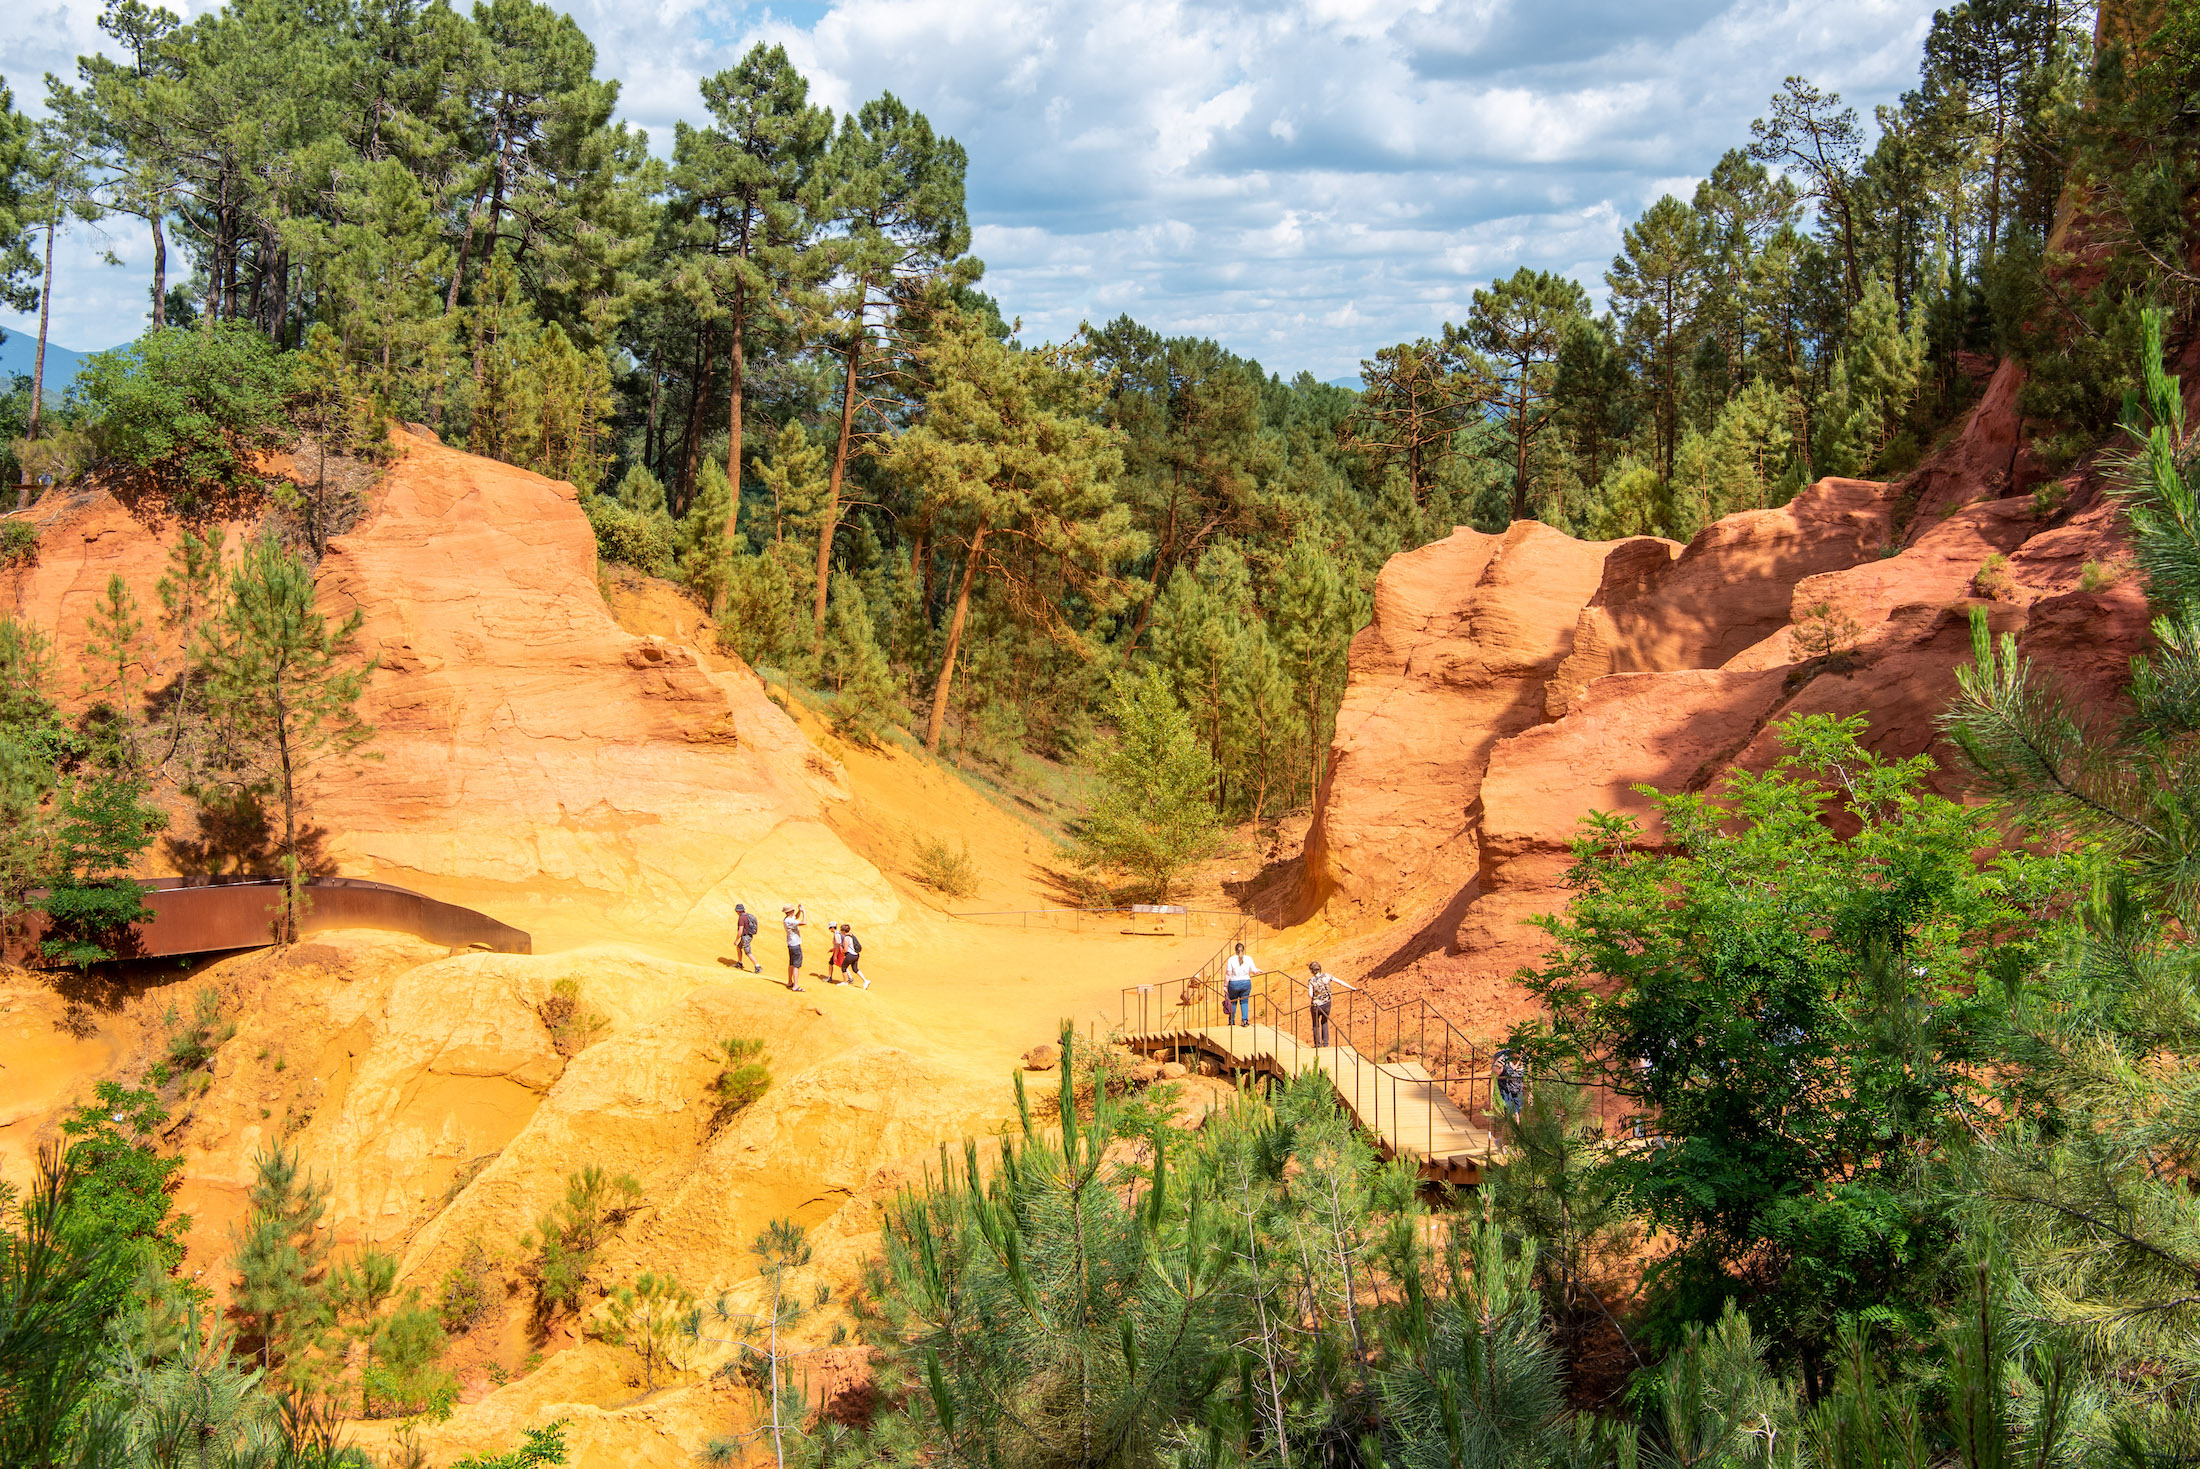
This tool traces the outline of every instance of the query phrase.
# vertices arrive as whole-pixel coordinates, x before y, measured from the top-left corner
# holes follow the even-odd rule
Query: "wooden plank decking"
[[[1372,1062],[1348,1046],[1314,1047],[1275,1025],[1253,1024],[1236,1026],[1192,1026],[1127,1035],[1124,1040],[1134,1048],[1183,1047],[1199,1049],[1234,1068],[1265,1071],[1288,1078],[1312,1069],[1324,1073],[1355,1120],[1392,1156],[1407,1155],[1421,1160],[1423,1174],[1458,1182],[1476,1182],[1493,1149],[1490,1133],[1475,1124],[1418,1062]]]

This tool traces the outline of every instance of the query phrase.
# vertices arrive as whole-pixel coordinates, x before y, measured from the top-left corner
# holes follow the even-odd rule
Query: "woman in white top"
[[[1225,1001],[1226,1023],[1232,1025],[1249,1024],[1249,1011],[1253,977],[1261,972],[1255,963],[1245,952],[1245,945],[1241,942],[1236,944],[1234,954],[1225,961]]]

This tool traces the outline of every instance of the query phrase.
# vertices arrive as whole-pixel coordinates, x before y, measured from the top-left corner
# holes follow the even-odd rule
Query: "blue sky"
[[[1182,0],[841,0],[818,4],[744,4],[723,0],[583,0],[571,10],[599,47],[599,73],[623,80],[623,114],[667,149],[675,118],[699,119],[698,77],[732,64],[756,38],[782,42],[836,111],[891,89],[967,145],[976,252],[989,263],[986,287],[1039,338],[1126,313],[1167,332],[1210,335],[1276,370],[1348,377],[1375,348],[1458,319],[1475,287],[1522,264],[1568,272],[1597,291],[1623,226],[1663,192],[1687,193],[1792,72],[1839,91],[1864,113],[1911,87],[1933,0],[1263,0],[1235,5]],[[141,327],[150,247],[127,220],[106,239],[87,229],[63,241],[52,337],[83,350],[124,341]],[[97,47],[99,0],[20,0],[0,43],[0,71],[22,105],[36,102],[44,71],[72,74],[74,55]],[[35,323],[0,312],[11,333]]]

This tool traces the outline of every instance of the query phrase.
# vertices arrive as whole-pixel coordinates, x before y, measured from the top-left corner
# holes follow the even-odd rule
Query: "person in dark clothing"
[[[761,974],[762,970],[753,953],[752,943],[758,932],[758,923],[755,915],[746,910],[745,905],[737,903],[737,948],[734,965],[740,968],[744,963],[756,973]]]

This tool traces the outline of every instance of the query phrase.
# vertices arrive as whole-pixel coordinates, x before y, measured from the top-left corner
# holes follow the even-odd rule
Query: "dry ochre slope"
[[[97,1079],[144,1080],[174,1013],[211,987],[235,1030],[204,1075],[167,1084],[175,1116],[164,1140],[185,1162],[179,1207],[194,1217],[185,1272],[223,1293],[228,1240],[260,1151],[286,1146],[332,1188],[328,1228],[339,1252],[372,1242],[402,1258],[401,1286],[430,1297],[471,1240],[491,1252],[506,1299],[454,1352],[468,1401],[420,1438],[435,1462],[507,1446],[528,1423],[573,1418],[576,1465],[687,1455],[744,1421],[746,1395],[695,1378],[645,1394],[633,1352],[559,1330],[530,1339],[519,1240],[584,1165],[636,1176],[644,1197],[601,1256],[600,1285],[667,1270],[701,1294],[753,1287],[752,1238],[772,1218],[798,1219],[818,1247],[814,1278],[844,1296],[876,1234],[878,1205],[941,1145],[1003,1124],[1017,1055],[1065,1019],[1104,1027],[1119,986],[1192,968],[1216,940],[1014,929],[952,920],[901,871],[919,833],[968,843],[982,873],[975,907],[1016,908],[1042,901],[1044,840],[933,763],[900,749],[858,750],[797,721],[739,664],[658,635],[623,628],[601,595],[592,540],[569,487],[407,436],[357,530],[333,543],[318,578],[326,611],[363,611],[362,651],[380,660],[366,700],[382,761],[322,772],[309,802],[332,866],[472,904],[534,932],[535,955],[450,954],[398,935],[331,933],[290,949],[71,982],[16,971],[0,976],[0,1172],[20,1183],[37,1146]],[[176,530],[93,490],[41,502],[39,560],[5,574],[0,597],[56,639],[63,668],[77,663],[89,607],[118,573],[147,608]],[[717,1041],[736,1034],[766,1039],[774,1085],[725,1127],[711,1127]],[[868,992],[823,985],[821,924],[850,920],[867,939]],[[561,979],[605,1022],[597,1041],[561,1056],[541,1012]],[[807,994],[786,992],[777,908],[803,899],[811,926]],[[765,909],[761,978],[725,967],[734,901]],[[850,1377],[856,1353],[827,1346],[835,1310],[805,1329],[805,1360],[821,1392]],[[173,658],[152,655],[148,683],[173,676]]]

